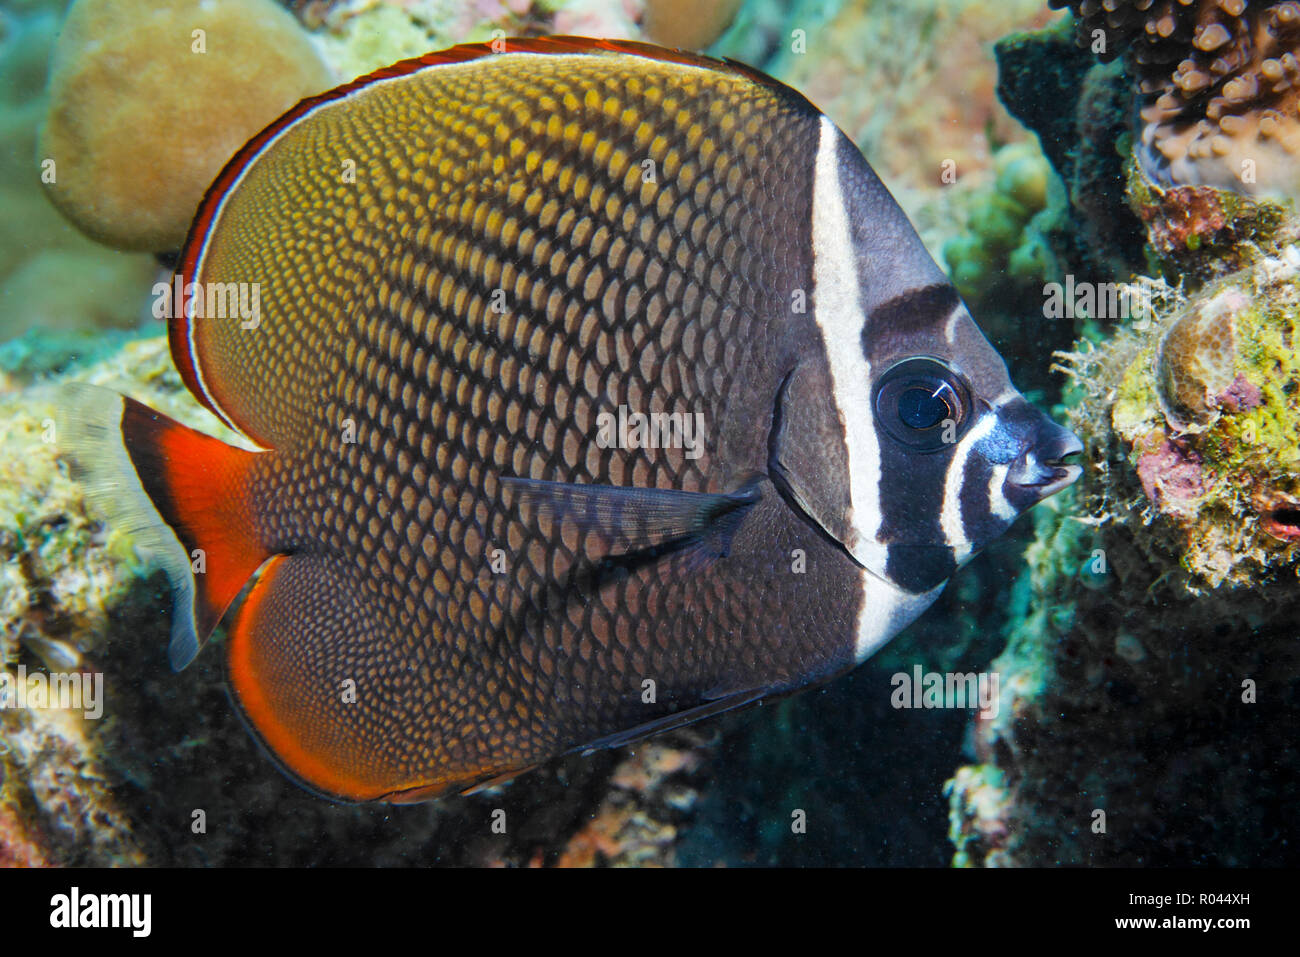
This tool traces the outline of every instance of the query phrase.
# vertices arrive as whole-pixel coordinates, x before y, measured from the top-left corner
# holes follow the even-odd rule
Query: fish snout
[[[1083,451],[1083,443],[1073,432],[1040,415],[1031,432],[1025,450],[1009,467],[1006,482],[1022,492],[1040,500],[1062,490],[1075,482],[1082,473],[1082,466],[1065,461],[1070,457]]]

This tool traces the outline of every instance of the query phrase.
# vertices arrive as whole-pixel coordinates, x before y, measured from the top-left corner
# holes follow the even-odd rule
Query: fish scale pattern
[[[423,796],[454,790],[681,712],[834,673],[851,661],[856,574],[847,560],[791,515],[770,487],[744,521],[728,556],[701,568],[688,554],[630,567],[608,562],[627,542],[518,502],[502,478],[723,492],[766,465],[766,431],[781,374],[801,331],[789,308],[793,289],[808,288],[812,174],[819,115],[796,95],[735,72],[608,54],[581,56],[508,55],[420,70],[313,109],[264,148],[222,202],[196,263],[201,282],[259,281],[263,317],[256,330],[212,320],[194,323],[191,348],[211,399],[232,422],[269,447],[253,478],[262,540],[279,556],[250,594],[232,639],[231,676],[238,701],[287,768],[319,790],[346,797]],[[705,429],[698,459],[681,448],[603,447],[599,416],[620,411],[701,414]],[[797,578],[788,572],[795,547],[819,562],[818,574]]]

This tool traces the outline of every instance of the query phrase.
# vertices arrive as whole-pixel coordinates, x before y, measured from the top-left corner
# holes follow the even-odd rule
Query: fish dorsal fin
[[[394,297],[418,273],[428,297],[438,288],[425,271],[434,241],[462,229],[453,216],[468,195],[486,203],[486,189],[504,216],[532,187],[529,155],[550,155],[550,132],[533,130],[532,121],[556,115],[534,78],[554,75],[559,57],[590,59],[591,71],[571,71],[578,96],[559,112],[588,130],[610,120],[593,76],[604,71],[643,89],[705,70],[709,73],[692,80],[700,105],[743,86],[802,116],[817,113],[802,95],[745,65],[634,42],[559,36],[464,45],[406,60],[300,102],[246,143],[213,181],[191,226],[171,284],[211,297],[213,290],[257,288],[260,305],[258,318],[191,318],[173,302],[169,333],[173,358],[188,388],[222,420],[264,448],[281,448],[300,440],[303,417],[320,414],[320,397],[343,367],[360,359],[345,352],[353,331],[380,311],[415,312],[415,304]],[[503,101],[488,95],[496,84],[514,103],[491,137],[466,135],[473,111]],[[533,150],[520,156],[500,145],[521,140]],[[465,270],[433,267],[462,280]],[[432,236],[418,236],[423,222]]]
[[[567,55],[599,55],[616,54],[631,55],[662,62],[729,70],[744,73],[763,83],[780,85],[778,81],[756,69],[734,59],[713,57],[681,49],[664,47],[642,41],[557,34],[548,36],[507,38],[486,42],[462,44],[401,61],[361,77],[346,86],[362,84],[373,79],[391,77],[429,66],[451,63],[460,63],[481,58],[506,54]]]

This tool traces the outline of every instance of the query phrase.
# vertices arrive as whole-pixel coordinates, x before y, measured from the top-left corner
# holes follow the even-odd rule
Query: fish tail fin
[[[113,526],[129,532],[140,551],[159,564],[167,575],[173,592],[173,616],[168,655],[173,669],[180,670],[191,662],[239,592],[270,554],[256,537],[246,492],[248,473],[258,453],[240,449],[192,429],[136,401],[105,389],[79,383],[64,387],[59,437],[72,458],[73,473]]]

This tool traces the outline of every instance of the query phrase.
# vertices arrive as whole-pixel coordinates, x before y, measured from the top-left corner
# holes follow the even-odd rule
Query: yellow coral
[[[48,197],[79,229],[100,242],[123,249],[166,250],[178,248],[207,186],[239,146],[299,99],[332,86],[333,78],[293,16],[270,0],[78,0],[71,7],[52,63],[50,108],[40,137],[39,158],[55,165],[44,170]]]

